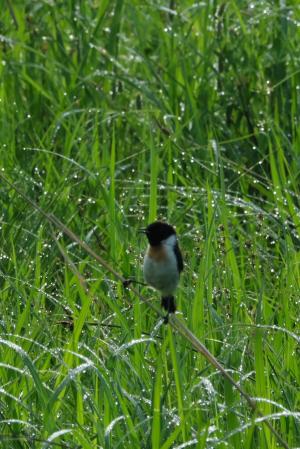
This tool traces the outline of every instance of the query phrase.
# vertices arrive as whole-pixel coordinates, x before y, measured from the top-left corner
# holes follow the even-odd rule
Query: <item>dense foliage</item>
[[[180,317],[250,395],[258,398],[261,410],[292,448],[300,445],[299,404],[299,347],[300,227],[299,192],[300,147],[300,7],[297,1],[188,1],[61,0],[5,1],[0,14],[0,172],[46,212],[54,214],[121,274],[142,280],[141,265],[146,242],[136,231],[158,217],[176,225],[185,259],[185,268],[177,298]],[[76,449],[105,448],[168,449],[191,448],[277,449],[275,437],[255,418],[242,398],[203,357],[193,352],[189,344],[168,326],[159,326],[157,316],[75,244],[71,242],[1,178],[0,191],[0,330],[0,443],[6,449],[61,447]],[[141,292],[151,300],[159,302],[158,294],[140,285]]]

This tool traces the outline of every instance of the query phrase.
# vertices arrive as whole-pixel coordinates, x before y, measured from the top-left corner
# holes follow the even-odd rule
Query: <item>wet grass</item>
[[[299,193],[300,11],[297,2],[177,2],[115,2],[6,2],[1,14],[0,161],[4,175],[47,212],[53,213],[120,273],[142,280],[141,265],[146,242],[137,233],[138,228],[159,217],[176,225],[185,259],[185,269],[177,297],[179,316],[245,390],[259,401],[260,408],[293,449],[300,445],[299,404],[299,350],[300,224]],[[0,447],[12,449],[57,447],[68,448],[219,448],[277,448],[277,442],[228,382],[168,326],[158,326],[158,317],[84,252],[52,226],[5,183],[1,182],[0,317]],[[156,294],[143,286],[140,291],[152,301],[160,302]]]

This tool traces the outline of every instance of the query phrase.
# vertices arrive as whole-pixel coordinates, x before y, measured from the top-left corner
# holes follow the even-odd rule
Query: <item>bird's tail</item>
[[[166,297],[162,297],[161,302],[161,306],[169,313],[175,313],[176,309],[175,299],[174,296],[164,296]]]

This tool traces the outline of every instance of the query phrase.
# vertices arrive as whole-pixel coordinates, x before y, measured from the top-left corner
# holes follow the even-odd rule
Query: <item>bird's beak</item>
[[[146,234],[146,228],[139,228],[138,231],[140,233]]]

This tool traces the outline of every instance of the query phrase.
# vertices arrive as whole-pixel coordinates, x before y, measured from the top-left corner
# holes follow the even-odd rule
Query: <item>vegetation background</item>
[[[121,274],[142,280],[141,265],[146,242],[136,231],[158,217],[176,225],[185,259],[185,269],[177,297],[179,316],[250,395],[258,399],[260,408],[293,449],[300,446],[299,403],[299,326],[300,214],[299,205],[300,137],[300,8],[298,0],[211,1],[65,0],[8,0],[1,5],[0,70],[0,172],[45,211],[53,213]],[[161,448],[274,449],[277,441],[252,413],[238,393],[186,341],[167,326],[159,326],[158,317],[75,244],[62,235],[1,179],[0,318],[0,442],[3,449],[46,448]],[[140,285],[141,293],[156,303],[160,302],[156,293]]]

